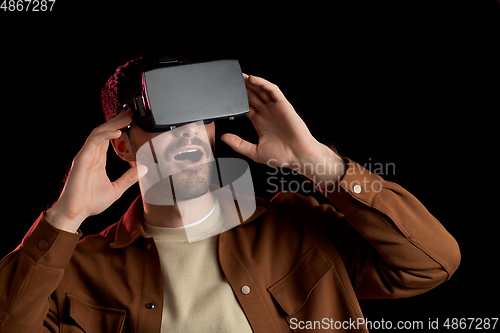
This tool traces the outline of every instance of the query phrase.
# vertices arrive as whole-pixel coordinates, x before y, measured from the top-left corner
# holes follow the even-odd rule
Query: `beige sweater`
[[[217,200],[213,213],[201,223],[194,226],[182,228],[165,228],[153,226],[144,222],[145,233],[154,238],[158,250],[162,269],[164,292],[162,323],[162,333],[171,332],[180,332],[184,333],[195,332],[234,332],[243,333],[252,331],[245,315],[222,271],[218,260],[217,249],[217,235],[194,242],[188,242],[187,232],[192,232],[196,228],[195,235],[219,228],[223,223],[221,207]]]

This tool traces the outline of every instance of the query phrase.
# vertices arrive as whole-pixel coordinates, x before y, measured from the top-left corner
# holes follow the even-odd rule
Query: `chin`
[[[145,198],[151,198],[145,201],[155,204],[159,204],[164,203],[164,205],[172,204],[176,201],[182,201],[194,199],[200,197],[208,192],[210,188],[212,172],[211,163],[208,163],[197,169],[189,169],[183,170],[174,174],[170,177],[162,179],[150,187],[145,196]]]
[[[208,168],[202,168],[206,170],[202,170],[188,170],[184,170],[172,176],[172,181],[174,193],[175,200],[180,201],[188,200],[197,198],[207,193],[210,187],[210,177],[211,173]],[[208,163],[204,166],[208,167]]]

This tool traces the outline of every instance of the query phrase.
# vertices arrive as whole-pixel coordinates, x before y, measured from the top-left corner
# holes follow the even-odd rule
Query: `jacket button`
[[[241,289],[241,293],[245,295],[249,294],[250,292],[250,287],[245,285],[245,287],[244,285]]]
[[[361,186],[357,184],[353,186],[353,192],[356,194],[360,194],[362,190]]]
[[[151,251],[153,247],[153,246],[150,242],[148,245],[147,243],[146,249],[149,251]]]
[[[40,242],[39,240],[38,247],[41,250],[45,250],[48,246],[48,242],[45,240],[41,240]]]
[[[154,307],[154,303],[150,302],[151,303],[147,303],[146,306],[147,309],[154,309],[155,305]]]

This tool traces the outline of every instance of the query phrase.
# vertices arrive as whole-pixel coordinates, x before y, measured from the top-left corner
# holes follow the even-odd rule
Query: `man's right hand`
[[[114,202],[131,186],[139,179],[137,167],[133,167],[123,174],[120,178],[113,182],[109,180],[106,171],[106,154],[110,140],[119,138],[122,132],[119,130],[131,123],[132,117],[132,110],[127,110],[93,130],[83,147],[73,160],[72,166],[61,195],[52,208],[47,211],[45,217],[54,227],[70,232],[76,232],[83,221],[89,216],[98,214],[105,210]],[[140,169],[142,175],[146,170]]]

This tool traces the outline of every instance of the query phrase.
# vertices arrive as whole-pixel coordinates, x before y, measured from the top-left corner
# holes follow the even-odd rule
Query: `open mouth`
[[[173,156],[174,160],[179,161],[177,162],[188,164],[192,164],[200,161],[205,153],[200,149],[198,148],[184,148],[178,152]]]

